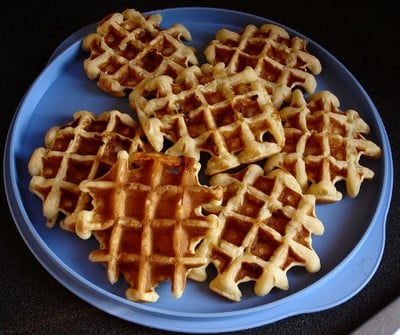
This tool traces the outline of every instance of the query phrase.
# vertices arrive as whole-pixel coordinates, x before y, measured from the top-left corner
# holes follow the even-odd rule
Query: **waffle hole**
[[[261,137],[261,142],[266,143],[277,143],[276,139],[271,132],[267,131],[268,132],[263,133]]]
[[[141,67],[148,72],[151,73],[155,71],[161,63],[163,59],[162,55],[158,54],[156,50],[152,50],[145,55],[144,56],[139,63],[140,68]]]
[[[249,222],[243,221],[241,219],[237,219],[233,217],[228,217],[225,222],[225,226],[222,233],[222,239],[233,244],[237,246],[241,246],[245,238],[253,225]]]
[[[235,282],[239,282],[244,279],[248,278],[257,279],[261,276],[263,272],[263,268],[259,265],[255,263],[243,262],[241,268],[238,272],[235,279]]]
[[[269,261],[271,257],[280,244],[272,235],[271,233],[263,229],[259,229],[257,236],[253,242],[250,248],[250,253],[264,260],[265,261]]]
[[[158,227],[154,227],[153,225],[152,242],[153,250],[153,254],[167,256],[175,256],[174,247],[174,226]]]
[[[180,193],[176,194],[175,195],[172,191],[169,195],[166,191],[165,193],[161,194],[160,197],[157,202],[158,204],[157,208],[155,212],[155,219],[159,219],[174,220],[176,215],[175,211],[179,204],[181,200],[182,196]]]

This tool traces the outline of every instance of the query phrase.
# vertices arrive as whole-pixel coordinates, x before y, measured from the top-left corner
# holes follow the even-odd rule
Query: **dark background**
[[[60,42],[80,28],[97,21],[109,13],[130,7],[142,11],[182,6],[203,6],[233,9],[266,17],[295,29],[318,43],[337,57],[355,76],[370,96],[380,113],[389,136],[392,147],[395,172],[394,192],[387,223],[387,237],[382,261],[375,275],[362,291],[348,301],[339,306],[325,311],[292,317],[263,327],[235,333],[240,334],[346,334],[355,329],[400,294],[400,252],[399,185],[397,175],[399,164],[400,123],[399,96],[400,18],[398,5],[393,2],[376,1],[372,3],[361,1],[330,2],[246,1],[111,1],[97,0],[63,1],[2,1],[0,5],[0,18],[1,50],[0,54],[1,78],[1,143],[3,152],[7,131],[18,104],[26,91],[43,69],[51,54]],[[3,190],[1,194],[0,273],[0,334],[170,334],[163,331],[136,325],[106,314],[78,298],[57,282],[38,262],[28,249],[13,222]]]

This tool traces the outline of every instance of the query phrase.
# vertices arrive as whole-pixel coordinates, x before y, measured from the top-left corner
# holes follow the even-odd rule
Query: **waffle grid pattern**
[[[304,192],[314,194],[319,202],[334,202],[342,199],[342,193],[336,188],[336,182],[345,181],[348,196],[354,197],[358,194],[363,180],[373,178],[375,172],[359,163],[361,156],[378,159],[381,155],[381,149],[374,143],[364,137],[371,131],[368,125],[355,110],[340,111],[339,106],[339,99],[328,91],[321,91],[309,97],[307,102],[300,91],[294,91],[290,106],[283,108],[280,112],[284,128],[286,143],[282,151],[269,159],[265,164],[266,171],[277,167],[284,168],[294,175],[302,187]]]
[[[217,269],[218,275],[210,281],[210,289],[234,301],[240,301],[242,293],[238,285],[243,282],[255,281],[254,291],[258,296],[267,295],[274,286],[284,290],[288,288],[286,273],[292,266],[303,266],[310,272],[319,271],[320,263],[318,256],[311,246],[311,234],[323,234],[323,224],[315,217],[315,197],[311,195],[303,195],[297,181],[288,173],[276,170],[266,176],[259,165],[253,164],[235,174],[218,174],[211,179],[211,185],[222,185],[226,188],[222,206],[208,206],[207,210],[218,215],[221,223],[218,233],[208,238],[198,249],[199,254],[205,254]],[[198,280],[204,280],[206,276],[204,267],[191,271],[191,278]]]
[[[123,96],[145,78],[152,77],[163,74],[174,76],[190,64],[197,64],[198,60],[192,47],[185,45],[181,39],[190,40],[191,36],[188,30],[181,24],[177,24],[165,29],[160,29],[161,15],[155,15],[145,16],[132,9],[128,9],[121,13],[115,13],[102,20],[97,28],[97,32],[86,36],[82,44],[83,49],[90,52],[90,56],[84,62],[84,67],[87,75],[91,80],[98,79],[98,86],[106,92],[117,97]]]
[[[307,41],[299,37],[290,38],[289,34],[281,27],[270,24],[265,24],[259,27],[252,25],[247,25],[242,31],[237,32],[226,29],[222,29],[216,34],[216,39],[210,42],[204,51],[207,61],[211,64],[224,63],[230,73],[236,73],[242,71],[245,67],[249,66],[256,70],[257,74],[268,82],[277,84],[272,88],[272,96],[282,96],[286,98],[290,97],[291,91],[295,88],[300,87],[308,93],[313,93],[317,85],[314,75],[321,73],[321,65],[318,59],[306,50]],[[284,98],[274,99],[277,107],[284,102]]]
[[[134,90],[130,97],[131,105],[137,112],[145,133],[156,151],[161,151],[164,147],[164,137],[173,142],[172,146],[165,150],[166,154],[181,155],[192,157],[199,161],[201,152],[206,152],[211,156],[207,162],[205,173],[210,175],[236,167],[242,164],[258,161],[280,151],[284,144],[283,128],[277,110],[272,106],[269,94],[258,80],[256,73],[251,68],[247,68],[240,73],[231,75],[227,74],[224,68],[220,66],[213,67],[209,66],[200,68],[195,65],[182,71],[174,81],[171,77],[161,76],[143,83]]]
[[[191,40],[190,32],[180,23],[162,29],[160,14],[145,15],[132,8],[119,13],[112,13],[99,22],[96,31],[83,38],[82,49],[91,54],[82,63],[88,79],[96,80],[100,89],[115,97],[129,96],[129,104],[140,125],[129,115],[113,110],[97,115],[84,110],[75,113],[73,122],[52,128],[46,133],[45,145],[32,153],[28,166],[31,177],[29,190],[40,198],[48,227],[52,228],[61,217],[60,226],[84,239],[94,236],[99,247],[88,255],[91,261],[105,266],[109,282],[113,284],[122,276],[129,285],[125,295],[131,301],[154,302],[159,298],[156,288],[163,282],[170,281],[172,294],[177,298],[183,294],[188,278],[201,281],[209,280],[209,289],[233,301],[241,301],[244,283],[254,284],[254,293],[262,297],[275,288],[286,290],[289,286],[287,271],[296,265],[310,272],[320,270],[320,260],[312,245],[312,235],[321,235],[325,228],[315,214],[315,202],[334,202],[343,199],[337,183],[344,181],[348,196],[357,197],[363,180],[374,178],[374,171],[363,163],[363,158],[379,158],[382,153],[378,145],[367,139],[370,128],[355,110],[340,111],[338,98],[328,91],[317,91],[317,76],[321,71],[320,61],[307,50],[307,41],[297,36],[291,37],[285,29],[274,24],[248,25],[238,32],[222,28],[203,50],[207,62],[199,66],[195,48],[184,43]],[[198,173],[201,167],[204,178],[209,186],[200,185]],[[216,275],[210,277],[209,266],[215,267]]]
[[[120,151],[116,163],[109,173],[95,180],[82,182],[81,189],[93,196],[93,211],[81,211],[76,227],[77,234],[82,238],[89,238],[92,233],[110,230],[109,241],[105,240],[98,250],[93,251],[90,255],[90,261],[107,264],[108,277],[111,283],[116,282],[121,272],[130,285],[126,293],[128,299],[135,301],[157,301],[158,295],[154,289],[161,281],[172,280],[172,293],[178,297],[184,292],[188,269],[204,265],[207,258],[195,255],[194,250],[210,229],[215,229],[217,219],[214,215],[204,216],[201,211],[204,204],[219,203],[223,193],[219,187],[211,188],[199,185],[197,178],[198,165],[192,158],[181,158],[155,154],[141,153],[133,154],[131,163],[127,152]]]
[[[120,113],[119,111],[112,110],[104,112],[99,116],[87,111],[79,111],[74,114],[74,120],[66,125],[54,127],[47,132],[45,140],[45,147],[41,147],[35,150],[30,159],[28,167],[29,171],[32,176],[29,187],[43,202],[43,213],[47,220],[47,225],[53,228],[61,212],[66,215],[65,219],[60,223],[62,228],[74,232],[75,214],[81,210],[90,207],[91,198],[86,194],[80,191],[79,186],[80,182],[87,179],[93,179],[107,172],[116,160],[117,152],[122,149],[132,152],[149,150],[150,146],[145,144],[142,140],[143,135],[137,124],[129,115]]]

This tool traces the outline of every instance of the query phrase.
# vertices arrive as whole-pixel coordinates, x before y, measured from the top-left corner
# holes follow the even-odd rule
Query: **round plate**
[[[56,227],[52,229],[45,228],[45,220],[42,215],[40,199],[31,193],[28,188],[30,177],[27,167],[29,159],[34,149],[43,145],[45,133],[50,127],[71,121],[74,112],[83,109],[98,113],[111,109],[118,109],[123,112],[131,113],[127,98],[113,98],[98,89],[95,81],[88,80],[83,69],[83,61],[89,54],[81,50],[81,38],[96,29],[94,24],[82,29],[65,40],[53,55],[48,65],[33,84],[21,102],[9,131],[4,158],[4,174],[6,190],[10,208],[17,226],[26,243],[43,266],[61,283],[81,298],[100,309],[121,318],[137,323],[166,330],[190,332],[221,332],[245,329],[267,324],[292,315],[326,309],[341,303],[356,294],[369,280],[374,273],[380,261],[385,241],[385,223],[392,192],[393,172],[390,146],[382,121],[374,105],[358,82],[335,57],[314,42],[288,27],[283,27],[293,36],[298,36],[309,40],[308,50],[322,61],[323,71],[317,78],[318,90],[328,89],[338,96],[343,110],[350,108],[356,109],[371,127],[372,131],[369,137],[384,149],[382,159],[365,162],[376,174],[373,180],[364,182],[358,197],[351,199],[346,196],[338,203],[317,206],[317,214],[324,224],[326,230],[322,236],[313,236],[313,245],[321,260],[322,268],[317,274],[310,274],[302,268],[291,269],[288,273],[290,287],[288,291],[274,290],[265,297],[254,297],[252,283],[242,285],[243,297],[239,303],[231,302],[209,291],[207,283],[189,282],[181,299],[175,299],[170,292],[170,283],[164,283],[157,288],[160,298],[156,303],[148,304],[131,302],[125,299],[124,294],[127,286],[122,279],[115,285],[108,283],[103,266],[88,261],[88,254],[98,246],[94,240],[85,241]],[[211,40],[220,28],[238,30],[248,24],[278,23],[263,18],[234,11],[206,8],[179,8],[153,11],[163,16],[162,26],[166,27],[179,22],[187,27],[192,35],[191,45],[198,49],[199,58],[206,43]]]

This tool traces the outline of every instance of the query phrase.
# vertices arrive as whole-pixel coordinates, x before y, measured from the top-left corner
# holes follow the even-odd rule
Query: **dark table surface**
[[[50,55],[60,42],[80,28],[97,21],[110,12],[122,10],[129,7],[142,11],[181,6],[203,6],[233,9],[262,16],[293,28],[317,42],[337,57],[356,77],[374,102],[384,122],[392,147],[395,174],[393,196],[387,222],[385,247],[382,260],[376,273],[366,286],[352,298],[338,306],[324,311],[291,317],[266,326],[240,332],[236,334],[346,334],[355,329],[393,300],[400,294],[400,242],[399,187],[397,172],[399,167],[400,113],[396,100],[399,94],[399,73],[400,37],[398,6],[384,1],[375,2],[349,1],[332,5],[327,1],[322,8],[320,2],[298,2],[290,4],[282,1],[152,1],[107,1],[103,0],[57,1],[2,2],[0,6],[2,50],[0,54],[1,73],[2,111],[1,133],[3,151],[7,131],[18,104],[26,91],[43,69]],[[39,263],[25,244],[14,223],[8,208],[5,193],[1,191],[1,200],[0,269],[0,334],[167,334],[168,332],[137,325],[107,314],[80,299],[56,281]]]

